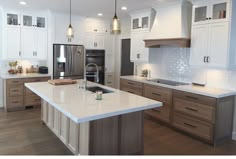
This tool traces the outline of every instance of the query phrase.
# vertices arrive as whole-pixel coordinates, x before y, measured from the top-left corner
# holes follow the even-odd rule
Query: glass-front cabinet
[[[6,25],[9,27],[17,27],[15,26],[29,28],[33,27],[35,28],[46,29],[47,25],[46,24],[46,20],[47,22],[46,16],[37,16],[30,14],[26,14],[22,13],[20,14],[7,12],[5,15],[6,15]]]
[[[6,16],[6,25],[9,26],[19,26],[20,24],[20,15],[16,13],[7,13]]]
[[[141,15],[138,17],[132,18],[132,30],[143,29],[148,29],[149,27],[149,18],[151,17],[147,16],[143,16]]]
[[[220,22],[227,21],[229,20],[230,12],[230,4],[231,0],[212,0],[208,1],[200,1],[193,5],[193,25],[204,24],[206,24],[212,22]]]

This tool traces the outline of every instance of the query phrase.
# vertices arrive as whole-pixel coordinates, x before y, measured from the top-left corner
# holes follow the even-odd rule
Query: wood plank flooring
[[[41,124],[40,117],[40,109],[30,109],[30,110],[8,113],[0,110],[0,155],[73,155],[60,141],[46,126]],[[213,147],[186,135],[180,133],[169,128],[164,125],[158,123],[151,120],[145,119],[144,142],[145,151],[145,155],[236,155],[236,142],[234,141],[228,142],[223,145],[217,147]]]

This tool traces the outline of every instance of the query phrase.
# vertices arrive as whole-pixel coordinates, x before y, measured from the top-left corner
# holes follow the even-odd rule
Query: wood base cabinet
[[[73,154],[78,155],[141,155],[144,153],[143,134],[143,112],[137,112],[108,118],[77,124],[63,113],[46,102],[47,101],[42,100],[41,118],[42,122],[46,124],[54,133],[68,148]]]
[[[212,144],[216,145],[224,141],[224,140],[231,139],[232,135],[233,118],[234,106],[234,96],[222,98],[218,99],[190,93],[179,91],[174,91],[173,111],[174,112],[173,119],[173,126],[178,129],[182,130],[188,133],[204,140]]]
[[[4,80],[4,106],[6,111],[12,111],[23,110],[28,106],[40,106],[41,102],[41,99],[35,94],[25,87],[24,88],[24,83],[41,82],[47,81],[50,78],[48,77],[37,77],[39,78],[34,78],[16,79],[8,79]]]

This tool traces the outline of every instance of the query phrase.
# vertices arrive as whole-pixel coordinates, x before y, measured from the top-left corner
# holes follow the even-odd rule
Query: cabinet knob
[[[137,54],[137,59],[141,58],[140,57],[140,54]]]
[[[209,18],[206,18],[206,20],[209,20]]]
[[[209,17],[209,21],[210,20],[213,18]]]

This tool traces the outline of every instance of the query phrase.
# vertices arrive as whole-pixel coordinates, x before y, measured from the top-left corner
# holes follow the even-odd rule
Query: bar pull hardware
[[[161,95],[156,93],[152,93],[152,95],[158,96],[162,96]]]
[[[207,56],[207,60],[206,60],[208,64],[210,62],[210,58],[211,57]]]
[[[198,98],[190,96],[186,96],[186,97],[194,100],[198,100]]]
[[[206,56],[204,56],[204,63],[206,63]]]
[[[152,111],[159,113],[161,113],[161,111],[156,109],[152,109]]]
[[[186,123],[183,124],[185,125],[192,128],[196,128],[196,126]]]
[[[196,112],[198,112],[198,110],[187,107],[185,107],[185,109]]]
[[[128,82],[129,85],[134,85],[134,83],[132,83]]]

